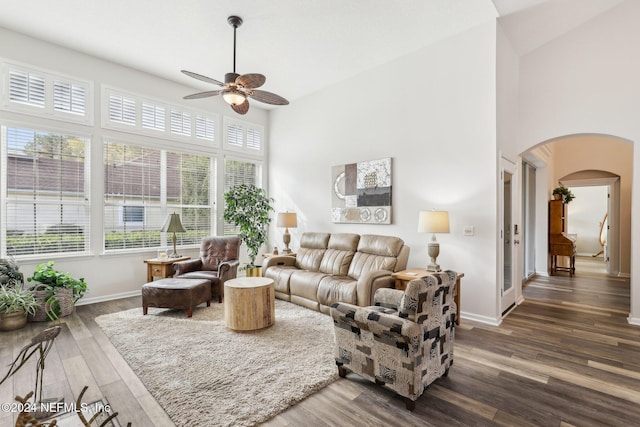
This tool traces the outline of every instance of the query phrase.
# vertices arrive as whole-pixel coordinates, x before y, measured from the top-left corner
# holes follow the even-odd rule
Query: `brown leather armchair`
[[[228,236],[226,237],[209,237],[204,239],[201,243],[200,258],[198,259],[177,262],[173,264],[175,272],[174,278],[182,278],[207,279],[211,281],[211,288],[212,296],[218,295],[218,300],[221,304],[224,293],[224,281],[237,277],[237,271],[239,264],[239,252],[242,241],[238,236]]]

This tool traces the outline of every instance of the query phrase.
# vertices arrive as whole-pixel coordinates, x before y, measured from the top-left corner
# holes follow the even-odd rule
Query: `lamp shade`
[[[179,214],[173,212],[166,220],[161,230],[163,232],[171,232],[175,233],[177,232],[181,233],[186,231],[182,226]]]
[[[419,232],[437,233],[450,233],[448,211],[421,211],[419,216],[418,229]]]
[[[297,228],[297,213],[281,212],[277,214],[277,227]]]

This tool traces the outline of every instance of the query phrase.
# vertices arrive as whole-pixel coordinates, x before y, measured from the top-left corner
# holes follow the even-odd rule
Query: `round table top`
[[[273,280],[269,278],[261,277],[238,277],[240,278],[231,279],[224,282],[224,287],[241,288],[255,288],[272,285],[273,284]]]

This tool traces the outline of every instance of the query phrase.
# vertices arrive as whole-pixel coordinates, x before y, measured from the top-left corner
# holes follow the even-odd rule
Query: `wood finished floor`
[[[576,275],[571,278],[565,272],[553,277],[538,277],[529,281],[524,288],[525,302],[513,310],[498,328],[464,320],[456,330],[454,362],[448,377],[437,380],[418,400],[414,412],[407,411],[401,398],[352,374],[335,382],[264,424],[268,426],[476,426],[621,426],[640,425],[640,327],[627,324],[629,305],[629,279],[606,278],[602,271],[602,265],[586,257],[578,262]],[[105,396],[119,414],[118,419],[123,425],[130,421],[136,426],[172,426],[171,421],[110,343],[93,319],[100,314],[115,312],[139,306],[140,297],[77,307],[77,312],[59,322],[63,327],[48,358],[44,379],[45,396],[63,395],[67,402],[74,400],[84,385],[89,385],[86,402]],[[0,334],[0,366],[6,367],[30,338],[49,325],[32,323],[20,331]],[[26,366],[14,378],[0,386],[0,403],[12,402],[15,395],[33,389],[35,370]],[[0,413],[0,426],[13,426],[15,414]]]

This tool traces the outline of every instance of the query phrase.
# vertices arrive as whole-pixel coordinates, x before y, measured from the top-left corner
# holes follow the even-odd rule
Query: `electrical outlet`
[[[463,235],[466,236],[473,236],[474,234],[474,226],[464,226],[463,229]]]

